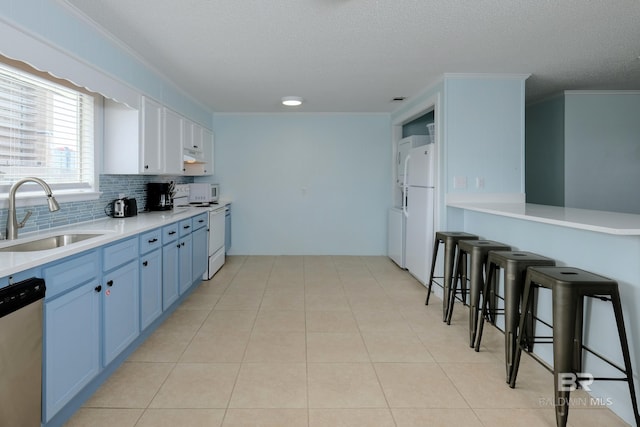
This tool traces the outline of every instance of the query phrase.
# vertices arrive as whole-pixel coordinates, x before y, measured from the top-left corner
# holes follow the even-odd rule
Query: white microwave
[[[220,193],[219,184],[199,183],[190,183],[189,186],[189,203],[213,203],[218,202]]]

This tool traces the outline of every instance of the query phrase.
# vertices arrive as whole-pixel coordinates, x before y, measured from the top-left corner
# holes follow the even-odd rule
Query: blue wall
[[[557,97],[526,107],[527,201],[533,203],[628,213],[640,213],[640,195],[637,190],[637,185],[640,180],[640,123],[638,119],[640,110],[640,91],[566,91]]]
[[[566,92],[565,100],[565,206],[572,207],[640,214],[640,192],[637,187],[640,181],[640,92],[613,93],[604,91],[600,93],[590,92]]]
[[[524,193],[524,100],[525,76],[485,76],[467,76],[445,79],[445,95],[444,110],[446,134],[445,146],[447,163],[446,189],[447,193],[496,193],[501,194]],[[467,177],[467,185],[466,189],[454,188],[453,181],[456,176]],[[484,187],[476,187],[475,178],[483,178]]]
[[[366,114],[228,114],[214,115],[216,162],[216,179],[220,182],[223,196],[233,201],[233,237],[232,254],[309,254],[381,255],[386,253],[386,212],[390,205],[391,153],[390,119],[388,115]]]
[[[525,151],[526,155],[526,199],[528,203],[532,203],[559,206],[564,206],[565,189],[564,184],[564,163],[565,159],[564,148],[564,97],[560,96],[526,107]]]

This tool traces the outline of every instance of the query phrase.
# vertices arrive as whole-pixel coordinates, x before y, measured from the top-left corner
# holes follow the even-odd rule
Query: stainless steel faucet
[[[23,228],[27,221],[31,215],[31,211],[28,211],[22,221],[18,224],[16,217],[16,192],[21,185],[27,182],[34,182],[40,185],[46,193],[49,210],[52,212],[57,211],[60,209],[59,205],[53,196],[52,191],[48,184],[41,179],[34,177],[25,177],[12,185],[9,192],[8,213],[6,227],[6,240],[15,240],[18,236],[18,229]]]

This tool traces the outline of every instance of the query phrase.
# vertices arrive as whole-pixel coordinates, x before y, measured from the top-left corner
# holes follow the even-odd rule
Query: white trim
[[[140,102],[138,93],[130,87],[93,66],[79,59],[73,55],[48,41],[36,37],[27,30],[14,23],[0,18],[0,52],[9,58],[25,62],[40,71],[48,73],[55,77],[67,80],[76,85],[126,104],[134,108],[138,108]]]
[[[447,79],[503,79],[527,80],[532,74],[530,73],[444,73],[444,78]]]
[[[280,112],[212,112],[213,117],[230,116],[267,116],[271,115],[276,116],[288,115],[293,116],[390,116],[390,113],[386,112],[314,112],[299,112],[284,111]]]

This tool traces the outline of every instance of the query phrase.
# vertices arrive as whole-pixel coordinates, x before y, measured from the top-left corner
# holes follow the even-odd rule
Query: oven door
[[[224,244],[225,240],[225,208],[222,207],[209,212],[209,227],[208,262],[208,266],[207,279],[210,279],[221,267],[224,264],[225,256]]]

